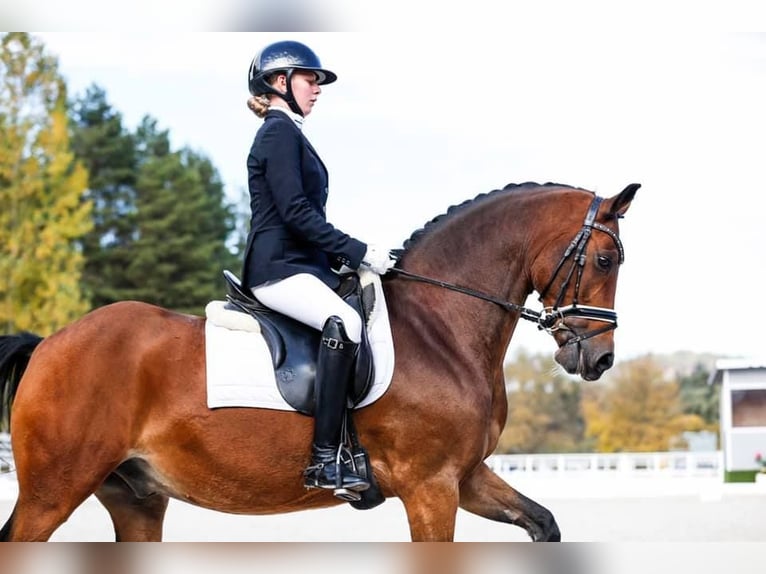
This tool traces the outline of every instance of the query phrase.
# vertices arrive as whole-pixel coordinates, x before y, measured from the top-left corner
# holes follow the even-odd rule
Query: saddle
[[[314,390],[317,358],[321,336],[321,332],[267,307],[242,288],[240,280],[231,272],[225,269],[223,273],[227,284],[226,308],[248,314],[257,321],[272,358],[278,390],[287,403],[297,411],[312,416],[315,407]],[[361,445],[351,416],[347,410],[344,425],[345,442],[340,451],[340,462],[370,482],[370,488],[347,499],[353,508],[363,510],[373,508],[386,500],[375,480],[366,449]],[[340,297],[360,314],[364,325],[368,324],[375,302],[375,290],[372,284],[363,288],[356,273],[344,274],[337,292]],[[369,391],[374,379],[373,359],[366,328],[363,328],[354,377],[349,389],[349,401],[352,407],[359,403]]]
[[[246,313],[254,318],[258,323],[271,355],[278,390],[287,403],[297,411],[307,415],[313,415],[315,406],[314,395],[314,384],[317,356],[321,335],[319,331],[269,308],[243,289],[239,280],[231,271],[223,270],[227,285],[227,309]],[[369,391],[374,379],[374,367],[372,354],[366,329],[362,329],[362,339],[359,349],[355,371],[349,390],[349,401],[352,407],[357,405]],[[341,298],[359,313],[365,326],[368,322],[375,303],[375,293],[373,284],[362,289],[357,273],[343,274],[341,283],[336,291]]]

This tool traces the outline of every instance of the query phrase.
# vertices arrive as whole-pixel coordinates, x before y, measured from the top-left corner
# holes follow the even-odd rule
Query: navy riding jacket
[[[340,282],[333,269],[345,265],[353,269],[358,268],[367,248],[366,244],[342,232],[327,222],[325,212],[328,193],[328,172],[317,153],[292,119],[280,111],[270,109],[256,135],[247,160],[251,213],[250,229],[244,258],[243,285],[248,288],[301,273],[309,273],[318,277],[334,290]]]

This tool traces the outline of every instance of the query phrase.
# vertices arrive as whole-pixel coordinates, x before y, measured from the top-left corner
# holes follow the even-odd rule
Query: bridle
[[[571,317],[607,323],[603,327],[570,338],[565,344],[573,344],[617,328],[617,313],[612,309],[582,305],[578,304],[580,286],[586,260],[586,247],[594,229],[605,233],[611,237],[617,247],[619,255],[618,264],[624,263],[624,248],[618,235],[609,228],[595,221],[597,213],[603,198],[595,196],[588,210],[582,227],[570,244],[559,262],[550,280],[538,297],[538,301],[542,301],[567,262],[572,261],[552,308],[544,310],[539,321],[540,327],[550,333],[563,328],[573,330],[562,322],[564,318]],[[560,307],[569,284],[576,271],[574,295],[572,303],[564,307]]]
[[[565,345],[574,344],[617,328],[617,313],[612,309],[578,304],[580,285],[586,261],[586,247],[594,229],[609,234],[618,249],[620,264],[624,262],[624,248],[618,235],[609,228],[595,221],[597,213],[604,198],[595,196],[591,203],[581,228],[564,253],[547,285],[540,293],[538,301],[542,302],[566,264],[570,262],[569,268],[564,274],[560,289],[553,306],[536,311],[515,303],[498,298],[480,291],[424,276],[396,267],[391,268],[388,273],[395,273],[403,277],[461,293],[493,303],[510,312],[519,312],[520,318],[537,323],[539,329],[551,334],[559,330],[573,331],[563,320],[570,317],[606,323],[599,328],[576,335],[566,341]],[[573,303],[562,307],[562,302],[568,287],[574,276],[575,282]]]

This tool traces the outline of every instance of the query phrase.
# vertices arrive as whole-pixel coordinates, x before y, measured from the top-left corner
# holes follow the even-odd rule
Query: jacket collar
[[[269,112],[274,111],[287,115],[295,124],[298,128],[302,130],[303,123],[306,119],[300,115],[295,113],[288,109],[280,106],[274,106],[269,108]]]

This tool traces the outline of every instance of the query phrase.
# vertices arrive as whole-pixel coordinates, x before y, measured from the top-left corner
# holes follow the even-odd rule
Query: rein
[[[397,267],[393,267],[389,271],[417,281],[437,286],[464,294],[493,303],[510,312],[519,312],[521,317],[529,321],[539,322],[541,317],[541,313],[520,305],[500,299],[491,295],[469,288],[414,273]]]
[[[568,316],[587,320],[605,322],[604,326],[570,338],[564,345],[574,344],[617,328],[617,313],[612,309],[582,305],[578,304],[579,289],[586,259],[585,250],[593,229],[607,233],[614,241],[619,253],[619,264],[624,262],[624,251],[622,243],[617,234],[607,227],[594,221],[603,198],[596,196],[591,203],[582,227],[570,244],[558,264],[551,278],[537,300],[542,301],[544,296],[550,289],[568,259],[572,258],[572,264],[562,284],[554,306],[537,311],[474,289],[410,272],[398,267],[393,267],[388,271],[409,279],[457,292],[495,304],[509,312],[518,312],[523,319],[537,323],[539,329],[551,334],[560,329],[564,329],[575,332],[563,322]],[[575,272],[577,271],[573,303],[563,307],[559,307]]]

